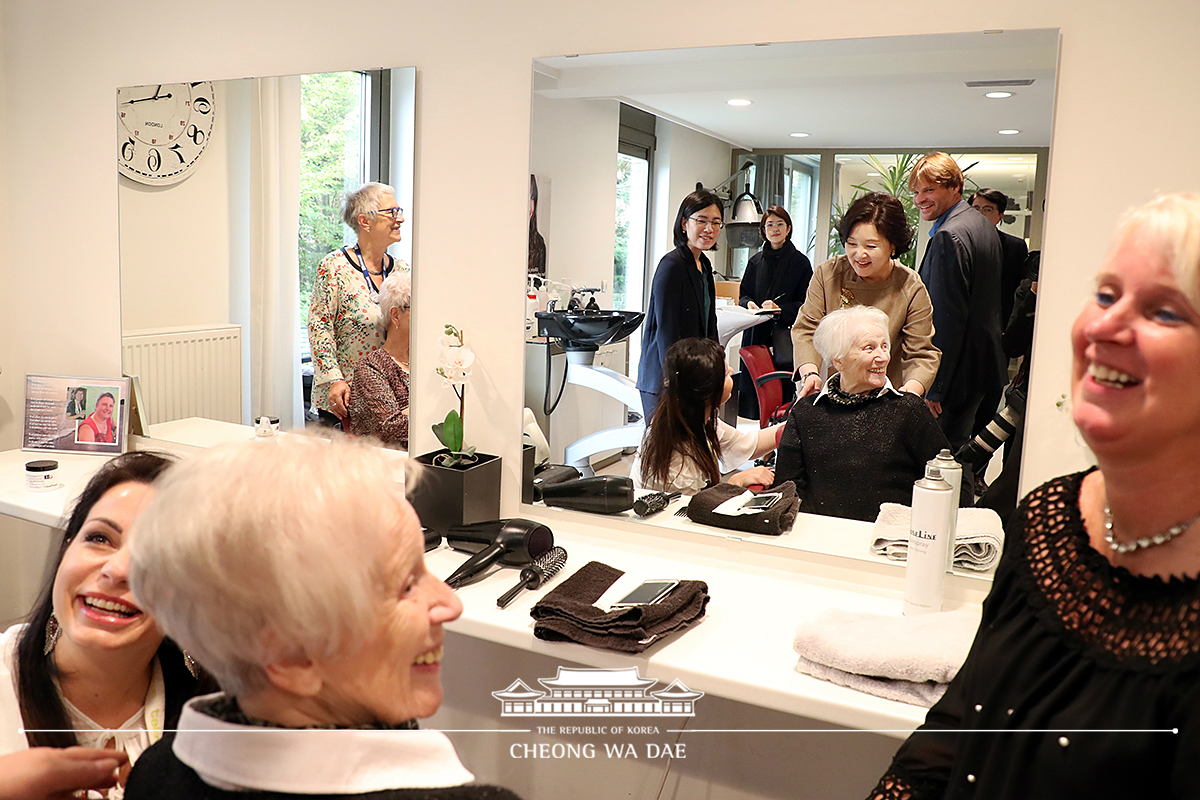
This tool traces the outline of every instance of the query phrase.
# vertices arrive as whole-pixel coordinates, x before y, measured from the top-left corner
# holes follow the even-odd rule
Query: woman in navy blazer
[[[699,189],[683,199],[674,224],[674,241],[676,248],[661,259],[655,271],[643,333],[642,350],[637,386],[641,394],[645,421],[649,423],[657,403],[665,354],[672,344],[683,338],[696,337],[717,339],[714,280],[711,264],[704,251],[712,249],[723,225],[723,201],[709,190]]]

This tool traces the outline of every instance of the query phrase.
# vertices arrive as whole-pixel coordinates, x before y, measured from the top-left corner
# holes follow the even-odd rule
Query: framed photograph
[[[26,374],[23,449],[42,452],[93,453],[111,456],[124,452],[127,446],[129,416],[127,411],[130,394],[130,380],[126,378],[101,378]]]

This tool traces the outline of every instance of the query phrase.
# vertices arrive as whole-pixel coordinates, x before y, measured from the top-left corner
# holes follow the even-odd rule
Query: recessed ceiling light
[[[795,132],[788,134],[794,138],[805,138],[810,136],[812,134],[805,132]]]
[[[869,177],[880,177],[880,173],[876,172],[869,172],[865,174]]]
[[[999,134],[1004,135],[1015,135],[1020,133],[1020,130],[1014,129],[1003,129],[998,131]]]
[[[727,104],[731,106],[748,106],[752,104],[752,101],[747,99],[735,98],[727,101]]]
[[[1007,160],[1014,161],[1021,161],[1025,158],[1022,156],[1010,156]]]
[[[994,91],[992,92],[987,92],[984,96],[991,99],[999,99],[1008,98],[1012,96],[1012,92],[1002,91]]]

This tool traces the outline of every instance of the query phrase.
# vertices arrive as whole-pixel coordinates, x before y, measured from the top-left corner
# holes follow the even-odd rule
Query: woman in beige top
[[[941,353],[933,344],[932,304],[928,292],[916,272],[900,264],[895,258],[909,250],[914,234],[898,198],[873,191],[854,202],[842,218],[837,229],[847,252],[818,265],[811,280],[805,301],[791,330],[797,366],[799,397],[817,393],[823,385],[820,373],[821,358],[813,344],[813,334],[823,317],[831,311],[856,305],[876,306],[887,315],[894,356],[888,367],[888,378],[903,391],[923,396],[937,374]]]

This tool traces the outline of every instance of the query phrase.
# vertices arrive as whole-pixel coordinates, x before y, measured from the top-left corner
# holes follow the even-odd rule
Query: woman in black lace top
[[[1009,526],[1005,550],[970,656],[942,700],[930,710],[924,725],[903,745],[871,796],[879,798],[970,797],[1020,798],[1195,797],[1200,795],[1200,496],[1200,254],[1200,194],[1163,197],[1124,216],[1096,290],[1073,327],[1072,405],[1074,420],[1095,455],[1099,468],[1052,481],[1027,496]]]

